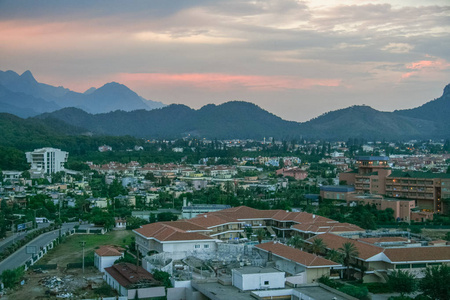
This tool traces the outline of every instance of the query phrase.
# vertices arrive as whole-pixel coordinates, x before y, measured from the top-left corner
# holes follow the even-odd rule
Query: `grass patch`
[[[90,235],[84,234],[76,234],[65,238],[64,242],[50,251],[40,260],[40,264],[54,263],[59,264],[76,263],[81,261],[82,257],[82,246],[81,242],[86,242],[85,247],[85,257],[86,259],[94,257],[94,252],[99,246],[106,245],[114,245],[124,247],[129,244],[130,244],[134,235],[130,230],[122,230],[120,231],[111,231],[103,235],[91,234]]]

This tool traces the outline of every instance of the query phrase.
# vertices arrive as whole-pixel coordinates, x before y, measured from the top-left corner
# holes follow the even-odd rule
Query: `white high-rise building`
[[[62,151],[60,149],[50,148],[43,148],[39,149],[36,149],[32,152],[26,152],[27,163],[31,163],[31,172],[51,174],[64,170],[64,163],[67,162],[68,156],[68,152]]]

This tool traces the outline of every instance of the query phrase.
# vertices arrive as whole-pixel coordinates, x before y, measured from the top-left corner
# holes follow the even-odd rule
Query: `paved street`
[[[17,232],[19,233],[14,233],[14,235],[12,235],[2,240],[0,240],[0,252],[2,251],[11,245],[16,241],[21,240],[29,233],[41,228],[44,228],[50,226],[50,223],[41,223],[36,225],[38,225],[38,228],[27,231]]]
[[[1,262],[0,263],[0,274],[5,270],[9,269],[13,269],[25,264],[25,262],[31,258],[33,254],[26,254],[26,246],[35,246],[39,249],[46,245],[59,236],[59,230],[55,230],[41,235],[29,243]],[[61,231],[64,232],[73,228],[78,222],[63,224]]]

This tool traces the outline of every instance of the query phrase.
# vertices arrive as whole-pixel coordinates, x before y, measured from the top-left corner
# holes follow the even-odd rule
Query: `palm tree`
[[[287,244],[294,247],[295,248],[300,249],[302,250],[304,246],[305,242],[304,241],[299,235],[294,235],[289,239]]]
[[[321,238],[318,238],[314,239],[310,247],[311,247],[311,249],[312,253],[317,254],[322,253],[325,251],[326,247],[326,245]]]
[[[347,268],[347,279],[350,279],[350,265],[351,259],[358,256],[359,254],[358,250],[354,243],[350,242],[347,242],[341,245],[343,246],[339,248],[340,251],[343,252],[344,256],[343,262],[344,264]]]
[[[259,228],[261,229],[256,230],[255,234],[256,234],[257,239],[259,243],[260,244],[265,236],[266,236],[266,232],[263,228]]]
[[[341,253],[333,249],[332,249],[328,251],[326,256],[325,258],[332,261],[339,263],[342,263],[343,259],[343,257]]]

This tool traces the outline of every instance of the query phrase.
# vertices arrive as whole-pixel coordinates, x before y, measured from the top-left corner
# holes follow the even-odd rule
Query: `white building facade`
[[[247,267],[240,269],[232,269],[232,285],[243,291],[250,290],[272,289],[281,288],[285,288],[285,273],[272,268]]]
[[[33,152],[26,152],[27,162],[31,164],[31,172],[38,172],[48,174],[56,173],[64,170],[64,163],[67,162],[68,156],[68,152],[53,148],[43,148],[39,149],[35,149]]]

